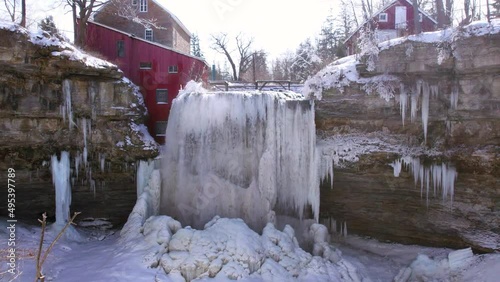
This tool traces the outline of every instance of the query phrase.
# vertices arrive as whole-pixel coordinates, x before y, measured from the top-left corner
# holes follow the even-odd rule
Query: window
[[[148,28],[146,29],[145,30],[145,39],[149,41],[153,41],[153,30]]]
[[[423,21],[423,17],[422,13],[419,13],[419,22],[422,22]]]
[[[380,12],[378,21],[381,22],[387,22],[388,20],[388,14],[386,13],[381,13]]]
[[[176,65],[172,65],[174,66],[169,66],[168,71],[170,73],[178,73],[178,66]]]
[[[138,0],[132,0],[132,5],[136,6],[138,4]]]
[[[147,0],[140,0],[139,11],[142,12],[147,12],[148,8],[147,10],[148,7],[147,6]]]
[[[156,136],[165,136],[166,132],[167,125],[167,121],[157,121],[155,125],[155,132]]]
[[[117,43],[117,56],[120,57],[125,57],[125,45],[123,40],[118,40]]]
[[[156,92],[156,100],[157,104],[167,104],[168,102],[168,90],[166,89],[157,89]]]
[[[152,67],[152,63],[150,62],[140,62],[140,69],[151,69]]]

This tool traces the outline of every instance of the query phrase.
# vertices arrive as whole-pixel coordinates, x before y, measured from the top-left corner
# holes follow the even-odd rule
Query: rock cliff
[[[349,57],[334,63],[306,82],[305,92],[316,100],[316,123],[323,159],[333,160],[334,171],[333,190],[330,183],[325,183],[321,190],[321,217],[337,219],[337,230],[345,221],[349,232],[399,242],[439,246],[460,247],[471,246],[479,251],[494,251],[500,248],[500,21],[489,23],[475,23],[465,27],[393,40],[379,45],[379,50],[375,54]]]
[[[35,222],[42,212],[47,212],[49,216],[54,215],[54,191],[50,169],[50,157],[63,151],[70,151],[73,187],[71,211],[82,211],[81,217],[106,218],[116,224],[124,223],[134,204],[136,196],[135,171],[134,167],[137,160],[151,158],[157,155],[157,145],[151,138],[142,124],[146,113],[142,98],[137,88],[124,78],[122,72],[114,65],[83,53],[70,44],[44,33],[32,33],[16,26],[1,26],[0,31],[0,126],[0,170],[5,172],[0,177],[6,184],[7,168],[14,168],[16,172],[16,218]],[[0,210],[6,210],[6,201],[1,201]]]

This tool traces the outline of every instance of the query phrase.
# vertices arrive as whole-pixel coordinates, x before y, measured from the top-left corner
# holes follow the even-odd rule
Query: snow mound
[[[399,85],[399,78],[392,75],[379,75],[368,78],[361,78],[356,68],[356,66],[360,63],[356,55],[352,55],[338,60],[327,66],[305,82],[302,92],[305,98],[322,100],[322,92],[329,89],[336,89],[342,93],[344,92],[344,87],[348,87],[353,83],[362,84],[363,90],[368,94],[376,93],[382,98],[388,101],[394,97],[395,91],[394,85]]]
[[[207,223],[203,230],[196,230],[189,227],[181,229],[178,222],[167,216],[156,216],[148,219],[141,230],[146,242],[141,243],[152,247],[145,259],[150,267],[160,267],[170,279],[181,276],[187,281],[221,281],[241,279],[245,281],[361,281],[356,269],[348,262],[342,259],[339,252],[326,244],[324,232],[327,228],[316,223],[311,232],[317,234],[315,248],[321,256],[314,256],[306,252],[299,247],[293,230],[290,226],[286,226],[283,231],[279,231],[270,222],[264,229],[261,236],[252,230],[240,219],[221,218],[217,216],[211,221]]]

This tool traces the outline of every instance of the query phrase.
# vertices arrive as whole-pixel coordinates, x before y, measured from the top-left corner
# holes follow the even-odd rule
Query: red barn
[[[394,0],[385,6],[372,16],[372,18],[364,23],[349,36],[344,42],[346,46],[348,55],[351,55],[357,52],[357,43],[361,29],[371,22],[373,26],[377,28],[379,42],[385,41],[391,39],[408,35],[415,34],[414,27],[414,12],[412,2],[408,0]],[[419,8],[419,15],[418,15],[421,26],[422,32],[435,31],[437,26],[437,21],[424,11]]]
[[[193,80],[206,82],[208,78],[209,68],[204,60],[181,52],[161,44],[138,37],[133,34],[127,33],[96,22],[89,21],[87,29],[87,48],[101,54],[108,60],[116,64],[132,82],[139,86],[149,113],[149,119],[147,126],[151,135],[160,143],[165,143],[164,138],[168,116],[173,99],[177,96],[180,89],[185,86],[188,81]]]

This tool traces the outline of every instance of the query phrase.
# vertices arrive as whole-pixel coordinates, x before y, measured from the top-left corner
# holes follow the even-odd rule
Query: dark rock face
[[[374,71],[360,71],[360,76],[367,78],[383,75],[397,76],[396,82],[386,82],[394,91],[394,98],[386,102],[375,94],[367,95],[362,82],[351,82],[348,86],[323,90],[322,100],[316,101],[316,123],[319,141],[328,145],[335,138],[335,145],[351,139],[351,147],[336,155],[348,154],[357,151],[357,162],[341,161],[335,166],[334,189],[325,183],[321,190],[321,217],[331,217],[341,222],[346,221],[349,232],[399,242],[438,246],[460,247],[471,246],[479,251],[494,251],[500,248],[500,33],[477,36],[459,36],[455,39],[441,44],[405,41],[380,52]],[[453,200],[443,199],[438,190],[436,197],[431,190],[427,201],[425,189],[421,192],[421,182],[416,184],[410,168],[404,168],[398,178],[389,164],[402,155],[412,155],[420,159],[422,165],[447,163],[455,167],[458,176],[455,181]],[[422,111],[424,107],[422,103],[423,95],[419,93],[416,119],[410,122],[410,106],[406,110],[406,119],[403,127],[400,107],[403,97],[399,94],[402,87],[406,89],[409,104],[418,83],[437,89],[437,95],[430,95],[427,138],[424,137]],[[453,106],[453,92],[458,93],[458,102]],[[370,149],[364,149],[369,143]]]
[[[0,125],[0,170],[4,172],[0,176],[0,181],[7,183],[7,168],[16,169],[16,218],[33,222],[45,211],[50,216],[55,214],[55,200],[50,169],[50,157],[63,151],[70,151],[73,187],[71,211],[81,211],[80,220],[86,217],[107,218],[115,224],[123,223],[134,205],[136,197],[135,164],[137,160],[155,157],[157,153],[156,144],[150,143],[138,127],[143,122],[145,111],[139,91],[123,79],[122,73],[112,66],[87,63],[93,57],[80,60],[59,54],[74,51],[63,46],[35,44],[36,40],[51,40],[43,36],[36,38],[24,31],[0,29]],[[84,148],[88,151],[88,164],[84,164]],[[0,210],[6,211],[6,199],[0,203]]]

